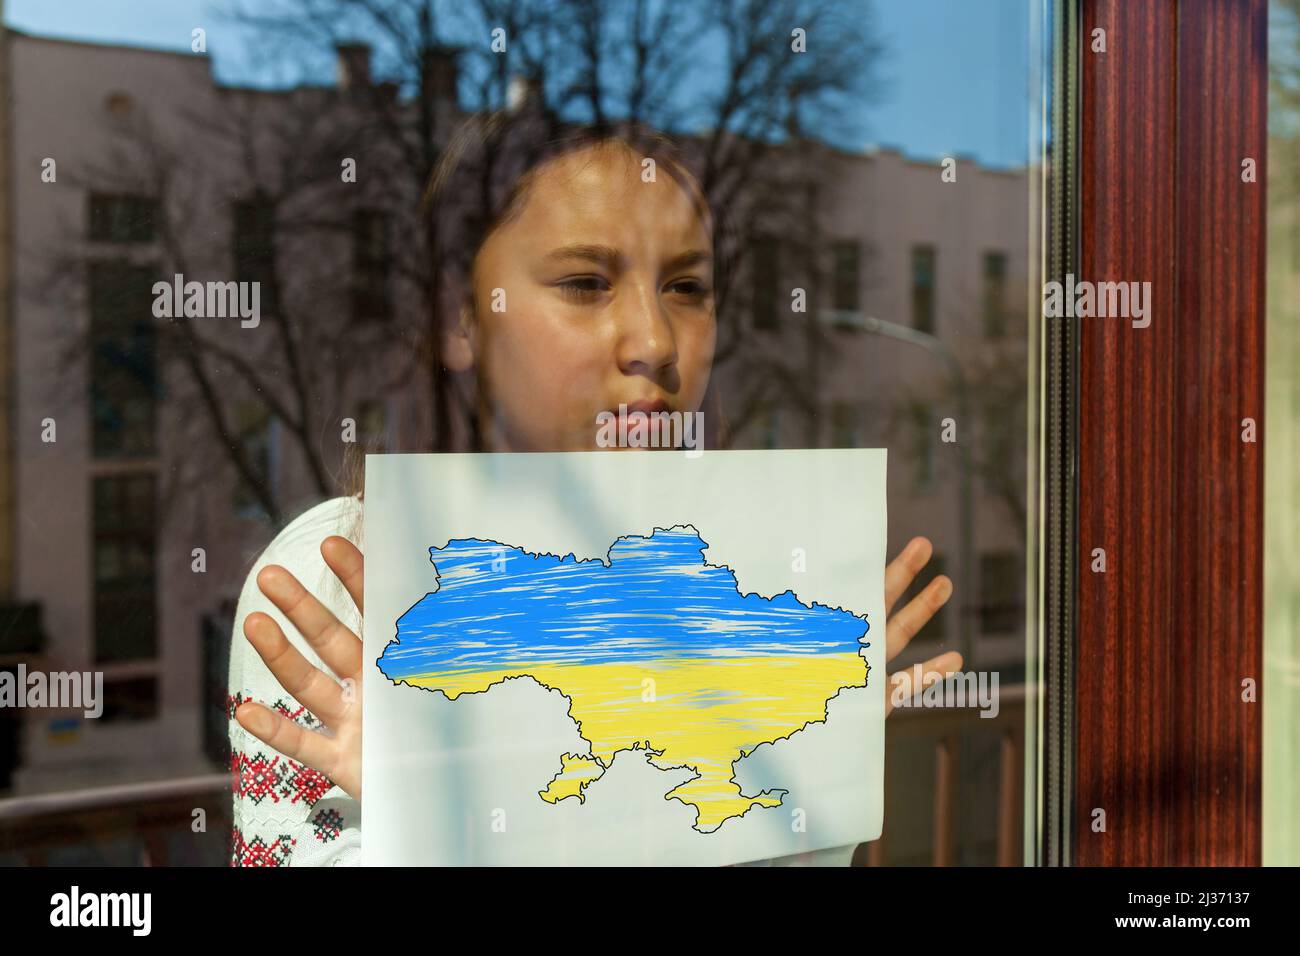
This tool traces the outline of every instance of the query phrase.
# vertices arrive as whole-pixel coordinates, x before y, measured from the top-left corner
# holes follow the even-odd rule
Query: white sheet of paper
[[[718,865],[780,857],[877,839],[882,831],[885,680],[886,453],[883,449],[788,450],[625,453],[373,455],[367,457],[364,527],[365,580],[362,847],[366,865]],[[841,640],[859,615],[866,685],[833,689],[847,659]],[[773,640],[772,614],[789,616],[803,643]],[[800,729],[790,724],[818,701],[825,708]],[[739,592],[725,595],[716,584],[730,571]],[[695,532],[708,547],[693,565],[691,549]],[[559,783],[564,754],[577,758]],[[648,612],[604,615],[604,606]],[[842,649],[812,656],[813,644]],[[791,589],[801,606],[776,598]],[[432,673],[423,687],[403,681]],[[766,791],[766,802],[739,808]],[[718,766],[735,770],[731,785]]]

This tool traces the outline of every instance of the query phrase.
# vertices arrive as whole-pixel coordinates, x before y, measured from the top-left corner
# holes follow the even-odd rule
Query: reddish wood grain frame
[[[1148,329],[1114,318],[1081,319],[1079,367],[1078,589],[1073,858],[1077,865],[1259,865],[1261,858],[1261,701],[1242,702],[1242,679],[1262,676],[1262,445],[1242,442],[1242,419],[1253,418],[1262,437],[1264,316],[1267,3],[1262,0],[1082,0],[1079,221],[1081,279],[1151,281],[1154,308]],[[1106,573],[1092,572],[1094,548],[1106,549]],[[1106,30],[1106,53],[1092,53],[1092,33]],[[1242,182],[1242,161],[1257,162],[1256,182]],[[1105,832],[1094,830],[1094,809],[1105,810]]]

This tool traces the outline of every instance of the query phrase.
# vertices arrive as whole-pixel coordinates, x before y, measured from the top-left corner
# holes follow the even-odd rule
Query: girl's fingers
[[[938,575],[914,598],[905,606],[886,620],[886,662],[895,658],[908,644],[915,635],[947,601],[953,590],[951,579],[944,575]]]
[[[924,662],[920,667],[920,679],[917,683],[915,667],[898,671],[890,676],[884,715],[888,717],[894,708],[894,699],[908,700],[923,692],[927,686],[961,669],[963,662],[961,655],[955,651],[950,651]]]
[[[929,540],[923,537],[914,537],[887,567],[885,573],[885,609],[886,615],[932,556],[932,546]]]
[[[282,715],[257,702],[245,702],[237,709],[235,717],[244,729],[277,751],[332,778],[333,765],[335,761],[335,743],[319,733],[304,729]]]
[[[363,556],[359,549],[347,539],[340,536],[331,536],[322,541],[321,552],[326,563],[340,580],[353,600],[358,612],[364,613],[363,606]]]
[[[341,678],[358,678],[362,665],[362,648],[360,639],[344,625],[287,570],[277,565],[268,565],[256,576],[259,588],[299,631],[328,667]]]
[[[255,611],[245,619],[244,628],[246,636],[275,678],[288,693],[327,725],[332,725],[348,710],[348,702],[343,699],[342,688],[338,682],[307,660],[289,641],[278,624],[268,615]]]

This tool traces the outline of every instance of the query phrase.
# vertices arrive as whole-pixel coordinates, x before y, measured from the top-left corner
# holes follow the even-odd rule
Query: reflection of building
[[[9,40],[3,24],[3,4],[0,0],[0,671],[16,676],[19,664],[40,668],[44,663],[43,652],[45,648],[40,605],[25,598],[16,582],[16,524],[23,517],[15,490],[16,461],[13,436],[17,421],[14,414],[14,390],[17,369],[12,312],[13,233],[9,214],[10,192],[9,115],[3,107],[9,97]],[[11,773],[22,757],[21,711],[0,707],[0,793],[12,786]]]
[[[1026,337],[1029,184],[1024,171],[990,170],[959,160],[956,182],[943,182],[941,165],[908,159],[891,149],[863,155],[822,152],[814,163],[817,238],[818,279],[810,280],[803,248],[775,226],[755,243],[741,304],[749,311],[749,334],[738,361],[721,372],[726,394],[754,393],[756,363],[773,385],[738,429],[737,444],[750,447],[889,447],[890,554],[919,533],[935,541],[938,569],[955,578],[954,600],[916,645],[928,657],[942,635],[945,649],[957,646],[960,614],[971,614],[974,666],[1012,667],[1023,659]],[[961,444],[970,455],[972,478],[972,582],[959,579]],[[868,317],[933,335],[932,350],[867,331]],[[816,402],[805,408],[777,383],[786,375],[816,383]],[[967,388],[970,421],[961,421],[961,403],[945,354],[961,365]],[[792,289],[809,286],[808,312],[792,312]],[[943,419],[954,419],[956,443],[943,442]]]
[[[394,304],[388,249],[390,227],[361,186],[299,247],[276,234],[270,203],[279,199],[281,215],[299,215],[309,199],[258,193],[238,133],[271,127],[264,117],[307,120],[347,107],[347,89],[258,92],[216,85],[205,56],[52,40],[11,33],[0,82],[10,85],[3,157],[14,170],[0,199],[12,202],[3,221],[14,241],[0,256],[0,282],[13,275],[12,296],[0,298],[0,354],[11,366],[12,401],[0,404],[13,428],[0,485],[0,505],[12,474],[17,500],[4,512],[0,551],[0,602],[26,601],[24,615],[7,609],[0,631],[0,667],[6,641],[44,616],[47,670],[103,670],[106,712],[98,721],[60,712],[24,713],[15,794],[211,772],[202,742],[214,739],[212,688],[224,689],[230,610],[252,559],[282,522],[333,487],[343,460],[345,419],[360,447],[416,447],[428,428],[417,409],[427,392],[407,389],[416,413],[404,414],[401,401],[331,372],[319,355],[373,369],[368,348],[388,348],[381,323]],[[182,268],[188,280],[260,282],[261,323],[245,330],[237,317],[192,319],[206,353],[177,336],[181,326],[152,317],[152,284]],[[299,397],[315,417],[296,420],[288,384],[265,357],[280,347],[281,291],[300,283],[318,288],[325,303],[293,337],[303,363],[330,379],[323,398],[304,387]],[[368,326],[344,348],[327,338],[341,322]],[[297,426],[300,447],[319,445],[319,458],[304,462],[289,439]],[[202,381],[189,364],[197,353],[205,363]],[[339,185],[339,160],[322,176]],[[275,152],[275,143],[257,143],[258,157]],[[5,770],[16,763],[0,744]],[[245,127],[220,127],[256,115]]]
[[[104,670],[109,698],[104,719],[88,723],[67,715],[28,715],[16,791],[28,792],[188,774],[212,768],[204,744],[216,738],[208,689],[225,687],[219,652],[231,623],[222,607],[236,595],[252,558],[272,533],[271,505],[285,521],[322,493],[289,416],[277,413],[235,369],[207,381],[208,395],[176,360],[175,327],[154,323],[139,307],[171,252],[159,224],[182,223],[189,279],[259,281],[265,318],[246,335],[234,321],[202,329],[239,361],[254,363],[276,344],[276,314],[307,286],[325,306],[297,331],[305,335],[339,320],[357,329],[403,307],[390,267],[396,245],[379,209],[360,201],[338,233],[286,245],[266,196],[249,190],[249,166],[215,119],[246,108],[274,118],[346,108],[346,96],[368,76],[356,47],[344,48],[344,88],[255,93],[216,86],[202,57],[13,36],[9,231],[18,240],[0,260],[16,277],[6,329],[11,335],[14,506],[3,518],[15,548],[12,600],[38,602],[44,613],[49,668]],[[940,420],[957,415],[945,366],[934,354],[861,329],[867,315],[934,335],[966,368],[976,422],[957,421],[958,441],[968,442],[981,470],[973,507],[977,582],[957,581],[957,594],[984,594],[966,605],[984,639],[975,665],[1020,660],[1023,532],[1003,498],[1023,497],[1023,374],[1023,276],[1028,234],[1026,177],[959,163],[957,184],[941,183],[939,168],[886,151],[868,155],[823,153],[814,167],[818,282],[809,283],[811,324],[789,310],[790,242],[782,230],[748,237],[752,277],[743,349],[718,371],[741,446],[889,446],[892,552],[914,533],[934,538],[945,570],[956,577],[958,468],[952,446],[940,442]],[[358,433],[400,449],[423,449],[428,431],[427,384],[409,385],[395,395],[368,394],[363,380],[312,413],[321,432],[350,417]],[[151,186],[149,156],[119,152],[121,133],[146,117],[166,135],[196,187],[160,192]],[[801,384],[795,389],[755,390],[769,368]],[[224,436],[215,440],[204,399],[221,408]],[[340,470],[338,446],[317,463],[330,479]],[[1007,495],[998,495],[984,472],[1007,474]],[[950,647],[957,631],[952,608],[941,622]],[[45,418],[57,425],[57,441],[41,441]],[[45,159],[56,161],[57,181],[40,178]],[[321,352],[364,347],[352,337]],[[212,120],[195,132],[193,116]],[[328,443],[313,430],[306,442]]]
[[[35,712],[24,715],[23,760],[14,780],[14,792],[37,792],[210,770],[197,751],[198,648],[196,612],[205,596],[180,574],[177,548],[159,548],[158,462],[154,441],[157,407],[152,394],[155,355],[148,331],[129,310],[130,295],[148,294],[151,271],[147,258],[148,198],[94,193],[76,180],[87,150],[110,151],[99,113],[128,108],[130,95],[153,100],[192,92],[201,62],[173,55],[60,43],[11,35],[11,233],[16,239],[7,262],[13,270],[14,422],[13,446],[19,519],[14,525],[17,595],[40,603],[49,633],[45,665],[52,670],[104,670],[105,714],[96,722],[71,713]],[[65,311],[43,285],[53,258],[67,253],[69,236],[75,245],[95,246],[85,276],[81,309]],[[69,360],[81,335],[80,350],[90,361]]]

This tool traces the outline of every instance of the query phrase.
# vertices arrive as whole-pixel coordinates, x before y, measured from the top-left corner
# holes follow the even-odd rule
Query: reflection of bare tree
[[[455,236],[438,226],[444,209],[421,215],[420,200],[453,129],[470,113],[527,113],[556,133],[566,122],[637,120],[681,134],[714,206],[726,211],[718,243],[732,267],[719,274],[719,367],[734,363],[741,391],[727,396],[735,424],[773,403],[791,408],[815,424],[818,371],[835,353],[813,305],[825,271],[817,191],[825,148],[812,134],[850,130],[872,85],[868,69],[876,51],[864,9],[825,0],[724,0],[695,4],[577,0],[481,0],[459,5],[419,0],[231,0],[231,15],[257,30],[276,63],[296,68],[298,82],[285,89],[204,88],[171,114],[158,104],[141,104],[108,118],[114,147],[109,154],[66,173],[88,192],[150,197],[153,240],[141,249],[98,249],[74,236],[47,256],[49,288],[71,303],[85,299],[85,267],[109,254],[161,280],[181,273],[188,281],[258,280],[263,292],[262,326],[243,331],[235,320],[157,319],[150,334],[156,353],[156,392],[165,402],[182,461],[166,474],[173,488],[230,467],[251,499],[277,524],[285,506],[246,437],[241,417],[250,404],[277,422],[287,455],[315,496],[338,489],[339,442],[325,438],[363,399],[427,390],[431,449],[451,448],[457,421],[474,421],[441,363],[439,330],[447,310],[446,266]],[[752,295],[738,280],[755,239],[775,235],[783,242],[783,282],[808,286],[812,300],[796,335],[756,346],[748,332]],[[392,307],[357,316],[353,254],[359,212],[382,213]],[[314,63],[360,40],[367,44],[335,89],[307,83]],[[67,362],[93,362],[80,328],[64,344]],[[485,188],[508,157],[486,152],[479,173]],[[230,245],[244,218],[262,227],[257,242]],[[340,166],[345,157],[358,163],[356,182],[344,182]],[[803,30],[809,53],[792,51],[793,30]],[[503,30],[504,49],[493,47],[494,30]],[[151,303],[133,300],[141,316]]]
[[[407,181],[408,196],[426,183],[440,155],[451,117],[437,106],[447,97],[447,72],[432,65],[451,54],[466,77],[461,87],[471,111],[492,111],[516,104],[523,90],[534,96],[543,122],[632,120],[688,134],[707,194],[728,216],[724,251],[736,266],[719,277],[720,329],[717,364],[754,361],[754,374],[740,377],[758,390],[782,386],[781,402],[795,403],[812,420],[818,363],[830,350],[812,310],[807,314],[805,366],[786,389],[782,377],[763,374],[767,359],[744,354],[746,300],[731,295],[747,249],[759,234],[781,235],[806,284],[818,283],[820,236],[814,189],[819,176],[812,133],[851,132],[860,122],[862,103],[873,92],[872,67],[880,48],[871,34],[869,5],[812,0],[714,0],[702,3],[661,3],[639,0],[617,5],[591,0],[478,0],[460,5],[425,0],[281,0],[251,4],[232,0],[231,14],[262,31],[280,59],[297,50],[304,61],[361,36],[374,49],[374,81],[361,92],[375,132],[400,145],[396,174]],[[429,224],[424,234],[429,283],[424,289],[430,323],[424,353],[433,377],[434,446],[447,447],[450,398],[438,355],[438,311],[447,308],[436,282],[448,238]],[[482,182],[490,182],[500,155],[483,156]],[[756,393],[729,397],[735,408],[757,407]],[[792,51],[792,33],[801,30],[809,52]]]
[[[892,442],[900,441],[904,447],[917,440],[932,441],[939,433],[939,418],[951,416],[957,419],[963,385],[966,393],[967,413],[973,421],[958,421],[958,440],[965,445],[965,461],[984,492],[1003,506],[1011,529],[1024,529],[1026,517],[1026,485],[1025,462],[1027,453],[1026,408],[1028,359],[1023,338],[1010,336],[1006,341],[986,344],[961,356],[962,383],[940,369],[923,385],[902,393],[890,407],[887,426]],[[964,327],[979,328],[979,320],[967,320]],[[918,430],[925,433],[918,440]]]
[[[182,274],[187,280],[230,279],[230,210],[240,203],[273,226],[264,237],[266,248],[254,251],[263,309],[260,327],[244,331],[235,319],[160,319],[152,325],[157,358],[155,386],[184,430],[185,457],[197,478],[225,459],[254,500],[274,521],[280,518],[280,503],[241,437],[234,410],[237,397],[250,397],[277,419],[318,495],[331,491],[333,466],[321,440],[322,429],[366,369],[385,368],[386,378],[367,377],[363,386],[377,393],[403,385],[413,371],[391,341],[411,335],[382,311],[361,326],[341,303],[349,302],[348,276],[336,264],[347,261],[345,249],[334,259],[311,254],[350,233],[350,214],[359,197],[341,188],[338,157],[356,154],[358,129],[327,109],[325,91],[304,90],[285,95],[224,90],[200,115],[166,128],[145,111],[112,121],[112,153],[71,173],[88,191],[150,196],[153,243],[123,262],[147,269],[151,282]],[[70,299],[82,295],[78,280],[88,264],[104,260],[104,252],[72,240],[50,257],[51,285]],[[90,360],[81,333],[65,342],[66,361]],[[130,308],[143,314],[152,310],[152,295],[136,286]],[[398,255],[393,262],[398,272],[414,272],[414,264]],[[235,262],[235,274],[250,264]]]
[[[968,363],[967,376],[973,399],[972,405],[982,440],[976,444],[971,467],[987,492],[1004,505],[1013,529],[1023,529],[1026,518],[1026,479],[1025,470],[1027,431],[1025,427],[1028,361],[1024,348],[1007,348],[993,351]]]

